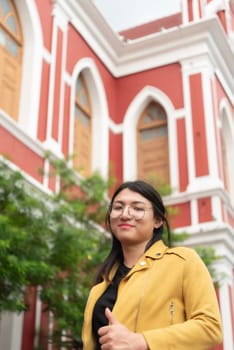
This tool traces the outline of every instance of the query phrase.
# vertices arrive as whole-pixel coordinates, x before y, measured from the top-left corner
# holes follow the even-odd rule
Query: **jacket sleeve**
[[[222,335],[221,322],[218,303],[212,279],[207,268],[201,259],[195,251],[189,249],[185,255],[185,260],[183,284],[183,293],[186,315],[186,321],[182,323],[172,325],[168,327],[164,328],[144,331],[143,334],[150,350],[186,350],[190,349],[203,350],[207,350],[211,349],[222,342]]]

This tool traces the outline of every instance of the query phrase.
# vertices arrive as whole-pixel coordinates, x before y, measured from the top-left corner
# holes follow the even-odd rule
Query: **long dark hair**
[[[122,183],[115,191],[112,197],[109,208],[106,215],[106,226],[108,230],[112,235],[112,246],[111,250],[109,254],[101,266],[94,281],[94,285],[98,283],[105,279],[109,280],[109,274],[113,266],[116,262],[121,264],[123,261],[123,254],[121,244],[112,233],[110,221],[110,214],[112,206],[116,196],[124,189],[128,189],[134,192],[138,193],[147,199],[151,202],[154,213],[154,217],[161,220],[163,224],[158,228],[155,227],[153,231],[153,235],[151,239],[146,246],[145,251],[156,241],[162,239],[163,229],[165,226],[167,230],[167,241],[170,247],[171,243],[170,229],[168,221],[166,217],[166,209],[164,205],[161,197],[158,191],[150,184],[144,181],[140,180],[135,180]]]

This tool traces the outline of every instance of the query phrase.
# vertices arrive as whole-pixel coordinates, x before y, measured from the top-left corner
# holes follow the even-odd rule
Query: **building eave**
[[[202,19],[197,22],[193,22],[175,27],[140,38],[133,40],[126,40],[112,29],[95,6],[92,1],[82,0],[76,1],[54,0],[56,4],[63,7],[66,11],[70,21],[92,48],[93,50],[115,77],[120,77],[131,74],[173,63],[178,62],[203,55],[207,55],[217,70],[227,81],[228,89],[233,91],[234,87],[234,76],[233,53],[224,31],[217,17],[213,16]]]

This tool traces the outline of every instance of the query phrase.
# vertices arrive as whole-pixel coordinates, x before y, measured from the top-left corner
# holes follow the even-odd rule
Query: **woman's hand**
[[[108,326],[101,327],[98,331],[99,337],[99,341],[101,345],[101,350],[148,350],[148,347],[144,337],[142,334],[131,332],[116,319],[110,310],[110,309],[106,308],[105,312],[105,316],[106,316],[109,322]]]

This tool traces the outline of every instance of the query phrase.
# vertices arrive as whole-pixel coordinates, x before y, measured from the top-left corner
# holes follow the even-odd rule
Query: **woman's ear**
[[[158,227],[162,226],[163,222],[161,219],[156,219],[155,222],[154,228],[155,227],[156,228],[160,228]]]

